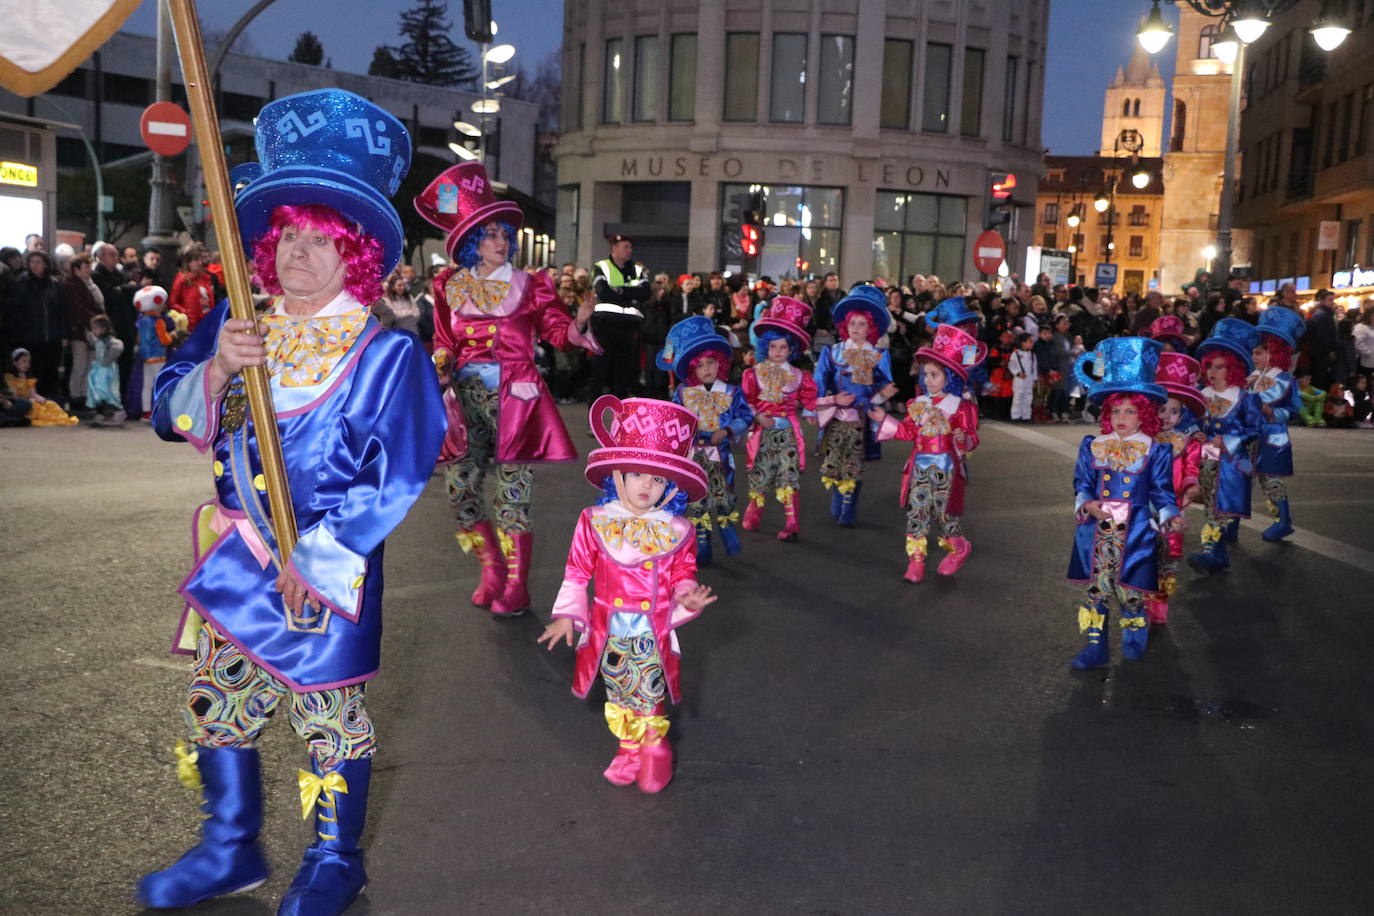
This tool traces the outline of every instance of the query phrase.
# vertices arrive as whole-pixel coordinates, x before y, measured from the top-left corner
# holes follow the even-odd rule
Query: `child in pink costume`
[[[694,525],[680,514],[687,502],[702,500],[708,488],[704,472],[689,456],[696,425],[695,414],[679,405],[654,399],[620,399],[606,394],[591,409],[591,426],[601,446],[589,454],[586,480],[607,492],[601,504],[584,510],[578,520],[551,622],[538,640],[552,648],[561,640],[572,646],[574,629],[579,632],[572,692],[584,698],[599,672],[607,688],[606,721],[621,744],[604,777],[616,786],[637,783],[642,792],[660,792],[672,778],[672,751],[665,738],[669,726],[665,701],[680,702],[679,651],[675,630],[715,600],[710,589],[696,582]],[[607,430],[604,411],[614,410],[614,420]],[[594,596],[589,602],[586,585],[594,580]]]
[[[968,384],[968,371],[986,359],[987,347],[954,324],[938,325],[933,343],[914,354],[921,368],[920,381],[923,393],[908,404],[906,417],[900,422],[876,408],[868,416],[879,423],[878,440],[895,438],[913,443],[913,450],[903,474],[901,501],[907,512],[906,552],[909,559],[904,578],[916,584],[924,579],[929,536],[935,523],[938,542],[948,553],[936,570],[940,575],[952,575],[962,566],[972,549],[960,526],[967,478],[964,457],[978,445],[978,413],[974,401],[961,397]]]
[[[1160,354],[1156,380],[1168,393],[1168,400],[1158,408],[1161,430],[1155,437],[1156,442],[1167,444],[1172,448],[1172,476],[1177,505],[1182,510],[1201,495],[1199,480],[1202,443],[1190,434],[1196,430],[1196,418],[1204,415],[1207,410],[1196,385],[1200,369],[1197,361],[1181,352],[1166,352]],[[1184,529],[1170,528],[1159,532],[1159,590],[1145,599],[1146,617],[1151,625],[1167,623],[1170,597],[1176,589],[1178,560],[1183,556]]]

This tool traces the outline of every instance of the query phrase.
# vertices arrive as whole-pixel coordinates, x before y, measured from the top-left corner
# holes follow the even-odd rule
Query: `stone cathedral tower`
[[[1099,153],[1108,156],[1112,154],[1114,142],[1122,130],[1133,129],[1139,133],[1144,143],[1140,156],[1155,157],[1161,155],[1164,120],[1166,111],[1166,85],[1157,65],[1138,44],[1126,69],[1119,68],[1105,95]]]

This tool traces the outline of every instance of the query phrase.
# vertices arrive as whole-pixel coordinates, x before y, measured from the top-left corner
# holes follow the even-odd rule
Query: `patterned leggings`
[[[863,462],[863,428],[861,423],[833,420],[826,427],[821,440],[821,461],[820,472],[823,480],[836,481],[862,480]]]
[[[689,504],[687,508],[687,517],[694,519],[713,515],[722,519],[732,516],[736,509],[736,496],[732,486],[727,482],[722,462],[710,460],[706,449],[697,447],[692,458],[705,472],[708,484],[707,494],[702,500]],[[722,448],[728,447],[723,443]]]
[[[964,536],[960,516],[947,514],[947,506],[951,491],[951,482],[949,473],[936,466],[925,467],[913,466],[911,475],[908,502],[906,534],[908,538],[923,542],[931,532],[933,522],[939,520],[938,537],[945,539]]]
[[[789,427],[779,429],[769,428],[762,431],[761,440],[753,466],[749,471],[748,478],[750,492],[756,494],[766,494],[770,488],[798,490],[800,483],[800,465],[797,444],[793,429]]]
[[[487,466],[495,452],[498,435],[497,421],[499,393],[489,388],[475,375],[457,381],[455,389],[461,404],[467,429],[467,451],[463,458],[447,466],[445,472],[450,502],[460,526],[467,529],[484,520],[486,515],[483,487]],[[531,530],[530,510],[534,470],[529,463],[498,463],[497,468],[497,484],[494,505],[497,525],[503,530],[514,533],[525,533]]]
[[[1114,599],[1120,607],[1122,618],[1138,618],[1143,616],[1144,593],[1121,586],[1119,580],[1124,557],[1127,531],[1125,526],[1117,526],[1109,520],[1098,521],[1093,551],[1094,570],[1093,577],[1086,589],[1088,602],[1099,607],[1104,614],[1107,610],[1108,602]]]
[[[1271,515],[1276,519],[1279,517],[1279,504],[1288,500],[1285,479],[1282,477],[1257,474],[1263,492],[1266,498]]]
[[[341,759],[369,758],[375,753],[375,731],[364,706],[364,688],[362,684],[308,693],[296,693],[258,666],[207,623],[202,626],[197,638],[194,675],[188,690],[185,718],[192,742],[210,748],[252,746],[283,697],[290,696],[289,720],[297,733],[308,742],[309,753],[328,768]]]
[[[666,698],[666,684],[662,662],[654,636],[650,634],[625,637],[609,637],[601,660],[600,671],[607,691],[607,702],[627,708],[644,715],[653,714]]]

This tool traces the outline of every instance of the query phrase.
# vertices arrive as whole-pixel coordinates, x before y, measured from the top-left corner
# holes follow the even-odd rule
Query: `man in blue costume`
[[[365,815],[376,736],[363,703],[365,683],[377,673],[380,652],[383,541],[403,518],[429,479],[447,426],[433,367],[413,334],[382,330],[366,308],[400,258],[403,241],[400,221],[390,202],[410,164],[410,140],[401,122],[357,95],[332,89],[286,97],[266,105],[255,124],[258,161],[234,170],[240,230],[260,284],[276,297],[257,334],[252,321],[229,318],[226,302],[209,314],[156,378],[153,425],[163,439],[188,442],[212,457],[216,497],[195,512],[196,562],[180,589],[187,606],[174,648],[196,656],[186,711],[191,747],[178,746],[181,781],[203,792],[203,840],[167,869],[146,875],[138,885],[138,901],[153,908],[176,908],[258,886],[269,873],[257,840],[263,814],[256,737],[284,700],[293,727],[309,744],[310,770],[299,773],[303,814],[316,816],[317,835],[278,911],[293,916],[342,913],[367,883],[359,842]],[[277,550],[254,428],[239,372],[252,365],[267,365],[299,540],[284,563]]]

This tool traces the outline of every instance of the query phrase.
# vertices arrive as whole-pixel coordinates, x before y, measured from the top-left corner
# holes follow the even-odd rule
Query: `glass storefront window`
[[[606,40],[605,47],[602,110],[601,123],[619,123],[622,119],[622,108],[624,73],[626,66],[622,53],[623,39]]]
[[[873,274],[895,282],[902,281],[914,274],[936,274],[947,282],[961,277],[963,273],[967,211],[967,198],[955,196],[878,191],[875,205],[875,230],[873,242]]]
[[[770,88],[770,102],[769,121],[800,124],[805,119],[805,92],[808,36],[804,33],[775,33],[773,37]]]
[[[931,42],[925,46],[923,93],[922,130],[934,132],[949,132],[950,85],[952,50],[951,45]]]
[[[697,36],[693,34],[678,34],[672,36],[669,87],[669,103],[668,120],[673,121],[693,121],[695,114],[695,95],[697,44]]]
[[[573,185],[558,186],[557,194],[556,236],[562,243],[559,249],[567,261],[577,261],[578,245],[580,194],[580,185]]]
[[[721,266],[744,265],[740,250],[740,225],[728,203],[737,196],[762,195],[763,230],[767,247],[769,230],[775,228],[799,229],[796,256],[802,263],[792,272],[792,276],[819,275],[838,268],[843,226],[843,189],[807,186],[723,184],[721,188],[723,206],[720,260]]]
[[[639,36],[634,39],[635,57],[635,66],[633,93],[633,121],[654,121],[658,119],[659,99],[659,40],[657,36]]]
[[[981,135],[981,123],[985,52],[981,49],[965,48],[961,123],[961,135],[975,137]]]
[[[823,35],[821,41],[820,79],[817,124],[850,125],[853,87],[854,49],[854,40],[851,36],[833,35]]]
[[[757,120],[757,110],[760,38],[757,33],[728,33],[726,37],[726,64],[723,120],[727,122],[751,122]]]
[[[880,124],[882,128],[906,130],[910,125],[910,109],[912,74],[913,44],[910,40],[886,39],[884,47]]]

